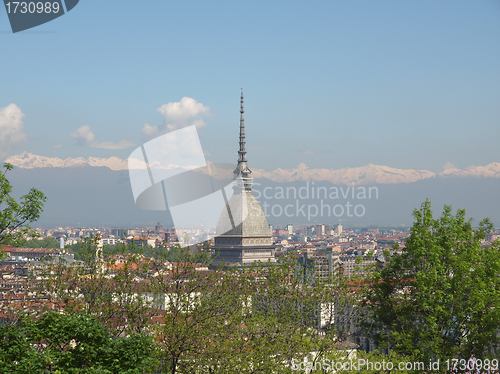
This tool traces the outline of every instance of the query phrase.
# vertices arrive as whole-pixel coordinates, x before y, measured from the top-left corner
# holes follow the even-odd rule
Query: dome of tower
[[[251,192],[242,192],[232,195],[222,212],[219,218],[216,231],[216,236],[260,237],[270,237],[271,235],[268,222],[263,210],[259,203]]]

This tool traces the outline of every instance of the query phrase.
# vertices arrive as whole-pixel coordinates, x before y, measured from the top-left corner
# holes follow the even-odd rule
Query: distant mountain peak
[[[464,170],[456,168],[457,167],[447,169],[437,175],[440,177],[481,177],[500,178],[500,163],[494,162],[484,166],[469,166]]]
[[[402,169],[392,168],[388,166],[376,165],[371,163],[367,165],[359,167],[336,169],[312,169],[307,165],[302,163],[291,169],[284,169],[278,168],[272,171],[267,171],[260,169],[253,169],[254,177],[259,178],[266,178],[276,182],[311,181],[329,181],[334,184],[353,185],[388,184],[409,183],[428,178],[473,177],[500,178],[500,162],[494,162],[484,166],[472,166],[465,169],[450,168],[438,174],[425,170]],[[90,157],[86,158],[81,157],[61,159],[56,157],[49,157],[37,155],[27,152],[9,157],[6,161],[17,167],[28,169],[48,167],[55,168],[91,166],[89,167],[106,167],[113,170],[128,170],[128,160],[123,160],[115,156],[107,158]],[[154,164],[151,168],[170,168],[167,166]]]
[[[73,158],[69,157],[63,160],[63,159],[56,157],[49,157],[37,155],[27,152],[20,153],[22,154],[9,157],[6,162],[10,163],[17,167],[28,169],[48,167],[77,167],[86,166],[101,167],[99,166],[107,167],[113,170],[122,170],[127,169],[127,161],[114,156],[109,158],[90,157],[86,159],[82,157]]]

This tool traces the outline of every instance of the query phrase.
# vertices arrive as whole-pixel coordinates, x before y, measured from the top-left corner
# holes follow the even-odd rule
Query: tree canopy
[[[5,175],[9,171],[13,169],[13,165],[5,163],[3,171],[0,172],[0,245],[5,244],[16,244],[22,241],[23,234],[30,233],[30,229],[29,225],[33,222],[37,221],[41,215],[46,197],[41,191],[33,188],[25,195],[21,197],[20,202],[18,202],[11,196],[12,192],[12,187]]]
[[[489,348],[499,344],[498,328],[500,324],[500,246],[498,241],[489,246],[481,245],[486,233],[494,228],[488,219],[481,221],[477,229],[472,228],[472,219],[467,219],[465,210],[460,209],[453,215],[451,206],[445,206],[441,218],[433,218],[430,201],[426,201],[413,214],[415,221],[401,254],[386,255],[388,259],[387,264],[373,273],[365,300],[365,306],[370,312],[365,324],[378,345],[384,347],[388,345],[396,352],[425,359],[469,358],[472,354],[479,358],[486,356]]]
[[[63,307],[66,314],[77,316],[83,312],[96,318],[109,328],[111,336],[144,332],[154,335],[163,371],[172,374],[177,372],[220,373],[267,373],[279,368],[283,372],[293,372],[287,364],[293,358],[302,360],[310,351],[318,352],[317,359],[321,359],[341,339],[346,339],[345,333],[335,329],[339,318],[334,316],[333,309],[339,312],[350,308],[352,303],[345,291],[345,280],[333,273],[330,279],[321,281],[306,277],[294,256],[281,257],[279,266],[252,265],[244,269],[226,269],[208,270],[210,257],[188,249],[177,248],[176,255],[181,261],[169,264],[161,254],[151,257],[130,253],[126,250],[121,254],[103,255],[96,240],[87,240],[82,253],[83,263],[69,265],[62,262],[50,265],[50,270],[40,292],[46,292],[52,304]],[[318,329],[321,323],[324,333]]]
[[[83,314],[77,315],[66,315],[55,312],[48,312],[35,321],[25,317],[16,324],[0,326],[0,371],[6,373],[91,373],[95,374],[116,373],[141,374],[147,372],[154,360],[154,346],[151,338],[141,334],[137,334],[124,338],[111,339],[108,329],[92,317]]]

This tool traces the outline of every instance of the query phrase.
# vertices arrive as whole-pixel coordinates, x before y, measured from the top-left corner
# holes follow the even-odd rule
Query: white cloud
[[[204,117],[210,116],[210,108],[198,102],[194,99],[188,97],[184,97],[178,102],[172,102],[163,105],[156,110],[164,117],[168,129],[172,131],[179,128],[191,125],[195,125],[198,129],[207,125],[204,120]]]
[[[113,150],[119,149],[123,149],[131,147],[137,145],[133,142],[125,140],[122,140],[117,143],[109,142],[110,141],[100,142],[93,142],[90,146],[94,148],[115,149]]]
[[[200,103],[193,99],[188,97],[183,97],[180,102],[171,102],[167,104],[162,105],[158,110],[162,115],[171,120],[180,120],[185,119],[192,118],[198,115],[209,115],[209,108]]]
[[[75,145],[83,146],[87,145],[91,143],[95,140],[95,135],[92,131],[90,127],[91,126],[85,125],[73,132],[68,135],[73,139]]]
[[[449,162],[448,162],[443,166],[443,170],[456,169],[456,167],[453,163]]]
[[[115,149],[113,150],[127,148],[135,145],[135,143],[126,140],[122,140],[117,143],[107,141],[103,142],[99,142],[95,141],[95,135],[91,129],[89,125],[84,125],[68,135],[73,139],[73,140],[76,145],[83,146],[89,145],[94,148]]]
[[[199,119],[198,120],[194,120],[192,124],[194,125],[198,128],[200,128],[206,126],[206,124],[203,120]]]
[[[145,137],[149,137],[153,135],[158,132],[158,126],[152,126],[148,124],[144,124],[144,125],[141,131],[142,133]]]
[[[24,125],[22,120],[25,115],[16,104],[11,104],[6,107],[0,109],[0,162],[6,159],[12,150],[18,147],[25,141],[27,136],[24,131]]]

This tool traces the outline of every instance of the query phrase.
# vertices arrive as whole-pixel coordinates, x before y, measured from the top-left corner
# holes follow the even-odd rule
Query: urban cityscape
[[[435,266],[439,261],[428,262],[436,248],[420,242],[427,236],[438,241],[438,252],[452,246],[443,263],[452,265],[462,257],[478,256],[485,263],[463,273],[456,267],[445,267],[443,276],[453,285],[456,277],[472,278],[472,284],[500,278],[493,261],[500,265],[500,230],[483,220],[476,231],[464,219],[465,211],[457,211],[455,219],[451,214],[451,207],[445,207],[441,223],[429,221],[430,205],[428,199],[414,215],[417,221],[411,229],[375,227],[343,228],[342,219],[336,224],[292,225],[273,227],[268,223],[267,214],[253,194],[253,178],[247,157],[243,92],[241,94],[238,159],[230,198],[226,198],[226,187],[222,187],[224,202],[216,227],[182,227],[164,228],[159,221],[155,226],[130,228],[108,227],[65,227],[26,229],[23,225],[35,220],[42,212],[45,195],[33,189],[21,207],[9,197],[10,184],[3,174],[2,182],[7,222],[2,234],[0,269],[0,322],[7,326],[20,318],[20,313],[39,314],[42,310],[64,314],[88,308],[109,328],[117,342],[128,339],[134,328],[146,329],[166,351],[156,357],[151,353],[153,341],[149,340],[142,352],[141,371],[145,372],[144,362],[155,362],[152,372],[169,372],[206,366],[207,351],[211,362],[213,353],[205,347],[188,361],[174,338],[179,332],[177,328],[164,330],[173,321],[182,320],[180,329],[190,326],[206,302],[214,308],[213,294],[225,303],[236,296],[238,302],[213,322],[229,325],[224,341],[233,341],[238,332],[247,343],[250,333],[238,318],[233,324],[227,319],[235,313],[249,325],[260,329],[262,321],[258,316],[283,325],[286,311],[291,305],[292,324],[300,323],[305,330],[299,329],[299,340],[316,345],[306,357],[301,357],[301,349],[278,359],[260,359],[253,364],[268,366],[274,371],[279,362],[287,370],[308,372],[351,369],[355,359],[355,369],[395,370],[439,372],[441,358],[435,362],[427,356],[434,351],[425,352],[417,359],[412,356],[393,356],[391,344],[397,344],[397,339],[380,338],[378,334],[390,325],[384,324],[385,311],[377,303],[377,297],[393,297],[389,309],[393,314],[403,302],[399,294],[412,294],[423,274],[410,265],[415,257],[417,269],[422,266]],[[489,369],[498,370],[497,350],[496,342],[484,341],[480,353]],[[239,282],[228,299],[212,282],[229,288],[231,278],[243,275],[252,283]],[[468,367],[483,368],[483,360],[471,356],[467,361]],[[209,333],[195,344],[203,346],[216,338]],[[386,272],[400,271],[396,277],[380,278]],[[273,333],[261,331],[254,350],[261,351],[260,335]],[[487,272],[491,266],[494,273],[477,277],[474,271]],[[378,313],[381,323],[373,333],[367,325],[375,326]],[[278,296],[271,281],[278,273]],[[264,284],[262,292],[247,292],[260,284]],[[492,313],[496,312],[491,299],[485,307]],[[419,233],[418,226],[426,222],[431,225]],[[208,365],[217,368],[225,364],[222,360]],[[497,324],[489,330],[499,336]],[[299,289],[298,299],[294,300],[293,289]],[[90,306],[97,301],[103,304],[95,309]],[[69,341],[75,348],[83,342]],[[415,253],[425,250],[421,259]],[[411,308],[415,301],[414,296],[409,299]],[[372,353],[370,357],[362,356],[361,352]],[[4,164],[7,172],[13,165]],[[196,328],[203,328],[203,324],[195,323]],[[187,187],[180,186],[184,196]],[[450,368],[456,370],[458,360]],[[471,338],[469,332],[461,338]],[[458,318],[453,314],[450,322]],[[176,354],[167,353],[174,348]]]
[[[500,374],[500,106],[500,2],[496,0],[413,1],[385,0],[327,1],[188,1],[106,2],[62,0],[16,2],[5,0],[0,13],[1,66],[0,77],[0,374],[246,374]]]

